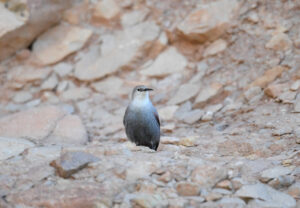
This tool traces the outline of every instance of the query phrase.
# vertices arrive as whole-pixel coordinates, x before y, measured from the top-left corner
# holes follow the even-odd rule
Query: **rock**
[[[231,181],[227,180],[222,180],[224,181],[220,181],[220,182],[216,184],[216,188],[221,188],[231,190],[233,187]]]
[[[222,199],[218,201],[218,205],[219,204],[225,207],[245,207],[246,205],[246,204],[242,199],[238,198],[233,198],[235,197],[229,198],[230,197],[226,197],[222,198]]]
[[[299,199],[300,197],[300,183],[298,182],[296,182],[296,183],[289,187],[287,191],[287,193],[296,199]]]
[[[295,137],[296,143],[299,144],[300,144],[300,128],[298,128],[294,129],[294,133],[293,131]]]
[[[221,104],[215,104],[217,105],[213,105],[209,106],[206,108],[205,109],[206,112],[204,114],[201,119],[203,121],[208,121],[212,120],[213,117],[215,113],[219,111],[221,108],[222,110],[223,105]]]
[[[209,194],[205,196],[206,201],[216,201],[222,198],[223,195],[219,193],[212,192],[210,193]]]
[[[252,12],[250,12],[247,18],[247,20],[255,24],[258,23],[259,19],[259,18],[258,14],[254,11]]]
[[[200,42],[211,41],[215,40],[218,38],[228,30],[234,18],[236,10],[238,9],[239,5],[238,1],[221,0],[221,1],[214,2],[205,4],[201,4],[200,7],[190,13],[177,27],[178,32],[190,40],[195,40]]]
[[[198,121],[202,118],[205,113],[204,111],[199,109],[194,109],[196,110],[193,110],[189,112],[185,113],[185,115],[183,115],[183,119],[182,119],[185,123],[192,124]]]
[[[264,170],[261,174],[261,176],[260,180],[264,182],[267,182],[271,180],[272,179],[280,177],[278,176],[287,175],[289,174],[293,171],[289,168],[281,166],[276,166],[278,167],[274,167],[269,169]]]
[[[65,153],[58,159],[52,162],[51,161],[51,166],[52,166],[57,169],[56,170],[59,176],[64,178],[68,178],[72,176],[75,173],[86,167],[89,163],[95,162],[99,160],[97,157],[88,153],[82,152],[76,151],[78,152],[69,152]]]
[[[67,9],[63,14],[63,21],[65,21],[72,25],[78,25],[84,21],[86,21],[86,15],[83,14],[87,14],[85,13],[90,12],[89,8],[90,6],[89,2],[85,2],[80,1],[82,2],[76,2],[72,7]]]
[[[178,145],[180,140],[179,138],[175,137],[162,136],[160,139],[160,142],[163,144],[171,144]]]
[[[133,165],[126,169],[126,180],[129,181],[135,181],[142,178],[145,178],[152,174],[160,165],[159,160],[158,162],[146,161],[135,161]],[[149,149],[148,147],[147,149]]]
[[[163,130],[161,131],[166,132],[173,132],[173,131],[175,128],[176,127],[174,123],[168,123],[160,128]]]
[[[98,82],[93,82],[91,86],[92,88],[98,92],[104,93],[108,95],[112,95],[115,96],[116,94],[120,94],[120,91],[123,84],[124,83],[123,80],[115,76],[112,76]]]
[[[40,81],[43,80],[50,74],[51,70],[47,68],[45,69],[38,69],[27,66],[22,66],[14,68],[8,73],[8,80],[13,81],[20,83],[38,82],[42,82]]]
[[[184,84],[183,86],[182,84],[174,96],[169,100],[168,104],[179,104],[192,98],[197,95],[197,94],[200,89],[200,85],[198,84]]]
[[[183,198],[175,197],[176,198],[171,198],[173,199],[169,201],[169,203],[168,207],[171,208],[177,208],[186,207],[188,203],[188,200]],[[204,198],[203,201],[205,200]]]
[[[287,85],[285,84],[270,84],[266,89],[265,87],[264,93],[268,96],[272,98],[276,98],[279,97],[280,93],[281,95],[282,93],[287,87]]]
[[[253,81],[250,85],[250,87],[258,86],[262,88],[265,88],[268,84],[272,82],[281,75],[284,70],[287,70],[287,68],[283,66],[275,66],[277,67],[273,67],[273,68],[266,71],[265,72],[262,76]]]
[[[27,140],[18,138],[10,138],[0,137],[0,161],[5,160],[11,157],[16,156],[22,153],[26,149],[34,146],[34,143],[31,142]]]
[[[4,137],[21,138],[21,137],[30,138],[34,140],[40,140],[44,138],[49,135],[55,126],[57,121],[61,119],[65,114],[63,110],[57,107],[51,106],[40,107],[31,109],[10,115],[0,118],[0,135]]]
[[[177,51],[174,47],[170,47],[160,54],[150,66],[146,68],[141,71],[141,74],[149,76],[160,77],[161,77],[174,73],[178,72],[182,72],[187,65],[187,59]]]
[[[24,156],[26,159],[26,161],[29,161],[35,165],[48,166],[50,162],[56,159],[60,156],[62,149],[62,147],[57,145],[52,145],[50,146],[36,146],[26,150],[26,154],[24,154]]]
[[[285,51],[291,48],[292,46],[292,42],[289,38],[287,34],[283,33],[278,33],[272,36],[272,37],[265,46],[266,48],[276,50],[281,50]]]
[[[249,101],[250,101],[254,98],[260,95],[262,91],[260,87],[256,86],[254,87],[252,87],[247,90],[244,94],[244,95],[248,102]]]
[[[295,181],[295,177],[294,177],[290,175],[282,175],[284,176],[279,176],[279,177],[272,180],[267,184],[276,189],[278,189],[286,188],[292,185]]]
[[[203,56],[206,57],[215,55],[223,51],[227,48],[227,43],[226,41],[222,39],[219,39],[215,41],[208,46],[204,52]]]
[[[73,144],[71,145],[78,144],[84,144],[88,141],[88,137],[87,132],[79,116],[75,115],[68,115],[63,118],[57,122],[55,129],[54,129],[52,134],[47,138],[45,142],[51,143],[54,144]]]
[[[284,160],[280,163],[284,166],[291,166],[292,164],[292,159],[285,159],[287,160]]]
[[[243,178],[235,177],[237,178],[234,178],[231,180],[232,184],[233,190],[237,190],[241,188],[242,186],[246,184],[245,180],[241,179]]]
[[[30,101],[25,104],[27,108],[31,108],[36,107],[39,105],[40,105],[41,101],[41,99],[35,99],[31,101]]]
[[[283,103],[287,103],[291,104],[294,103],[295,97],[296,99],[297,92],[288,90],[284,92],[279,95],[278,100],[282,102]]]
[[[44,90],[53,90],[58,84],[58,79],[56,75],[55,74],[51,75],[48,79],[45,80],[41,86],[41,89]]]
[[[300,89],[300,80],[298,80],[294,82],[293,83],[290,87],[290,90],[293,91],[298,91],[296,90]]]
[[[168,207],[168,201],[166,196],[164,195],[166,194],[154,194],[142,193],[138,193],[133,196],[130,201],[133,208],[134,207],[142,207],[149,208],[164,207]]]
[[[294,102],[294,112],[295,112],[299,113],[300,111],[300,93],[298,93]]]
[[[282,192],[276,190],[267,185],[262,184],[260,183],[256,183],[258,184],[249,185],[245,185],[240,189],[237,191],[235,195],[241,198],[248,199],[257,199],[262,200],[267,203],[271,203],[271,202],[281,207],[295,207],[296,203],[295,199],[288,195]]]
[[[107,19],[107,20],[111,19],[115,17],[120,13],[120,9],[117,3],[113,0],[100,0],[95,6],[92,15],[94,20],[95,19]]]
[[[145,19],[149,13],[149,11],[147,10],[136,10],[131,12],[123,14],[121,18],[121,23],[123,27],[123,28],[133,26],[145,20]]]
[[[30,101],[33,97],[31,93],[26,91],[23,91],[16,93],[13,98],[13,101],[16,103],[24,103]]]
[[[66,80],[62,80],[64,81],[59,82],[58,87],[57,85],[56,91],[59,95],[60,94],[67,90],[67,89],[69,86],[70,82]]]
[[[243,155],[243,156],[247,156],[253,154],[254,151],[252,145],[246,142],[238,142],[230,140],[226,140],[225,142],[220,142],[222,143],[218,144],[218,152],[223,155],[227,155],[238,154],[236,153]]]
[[[171,173],[168,171],[166,172],[159,177],[158,180],[163,182],[166,183],[167,183],[173,179],[171,178],[173,178]]]
[[[197,137],[193,137],[192,136],[188,137],[185,137],[181,139],[180,138],[179,145],[182,145],[188,147],[196,146],[196,141]]]
[[[62,78],[68,75],[70,75],[71,71],[72,73],[73,68],[72,64],[71,64],[64,62],[60,62],[60,63],[54,66],[53,69],[58,76]]]
[[[279,126],[274,129],[272,133],[273,136],[280,136],[288,134],[292,134],[293,130],[293,128],[288,124],[283,124]]]
[[[87,98],[91,95],[91,91],[90,88],[84,87],[74,87],[76,88],[72,88],[65,91],[61,94],[61,98],[65,101],[78,100],[82,100]]]
[[[212,99],[220,93],[222,89],[222,85],[218,83],[214,83],[209,86],[205,88],[202,89],[198,95],[195,100],[195,105],[203,105],[208,102],[209,102],[210,99]]]
[[[200,189],[198,185],[190,182],[181,182],[176,185],[176,189],[179,195],[184,196],[195,196],[199,195],[200,191]]]
[[[80,61],[76,63],[75,70],[75,77],[81,80],[85,81],[89,81],[101,78],[113,73],[122,68],[127,68],[131,69],[136,67],[135,64],[138,59],[142,57],[144,53],[147,53],[149,49],[155,45],[154,41],[158,38],[159,34],[159,27],[153,22],[145,22],[126,29],[122,31],[117,32],[113,35],[107,35],[102,37],[103,42],[101,46],[101,54],[98,47],[92,47],[88,53],[83,56]]]
[[[206,165],[202,165],[197,167],[192,171],[191,178],[191,180],[196,183],[202,187],[208,188],[212,187],[219,182],[227,177],[227,171],[226,169],[222,167],[218,167]]]
[[[64,58],[69,55],[75,52],[83,47],[92,34],[92,31],[78,27],[61,24],[54,27],[46,32],[42,35],[34,42],[33,49],[33,55],[38,60],[35,60],[38,64],[43,65],[47,65],[56,63]]]
[[[107,202],[110,199],[105,195],[108,190],[103,187],[99,187],[99,184],[94,182],[80,181],[74,180],[72,181],[64,180],[56,184],[38,184],[31,188],[27,190],[22,191],[18,193],[11,194],[7,197],[7,201],[11,204],[16,204],[21,207],[41,207],[46,206],[50,208],[61,207],[105,207],[103,203]],[[106,207],[110,207],[109,204]]]
[[[192,105],[190,101],[187,101],[187,102],[181,105],[175,113],[174,115],[177,119],[181,120],[185,118],[183,117],[189,112],[192,110]]]
[[[14,12],[4,7],[4,4],[0,4],[0,43],[0,61],[13,54],[17,51],[30,45],[34,39],[48,28],[55,24],[59,22],[62,14],[63,10],[70,6],[71,1],[59,0],[57,1],[51,0],[42,3],[38,0],[34,0],[30,1],[22,1],[23,5],[21,7],[17,5],[16,8],[21,8],[21,14],[18,14],[18,12]],[[13,4],[13,1],[8,2]]]
[[[172,106],[168,106],[161,108],[158,109],[158,113],[161,120],[172,120],[174,116],[174,114],[178,108],[178,106],[176,105],[170,105]]]

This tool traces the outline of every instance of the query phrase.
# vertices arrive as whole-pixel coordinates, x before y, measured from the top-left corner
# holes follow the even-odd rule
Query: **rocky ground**
[[[296,0],[252,1],[237,0],[199,1],[163,0],[95,0],[91,1],[35,0],[0,0],[0,134],[0,207],[6,208],[51,207],[100,207],[250,207],[300,207],[300,11],[300,2]],[[122,122],[123,116],[132,88],[138,84],[145,84],[154,88],[151,98],[160,115],[162,135],[157,153],[146,147],[138,147],[127,141]]]

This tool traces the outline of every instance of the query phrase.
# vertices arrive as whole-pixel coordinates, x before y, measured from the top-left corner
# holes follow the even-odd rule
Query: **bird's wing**
[[[125,119],[127,116],[128,112],[128,108],[127,106],[123,119],[123,124],[125,127]]]
[[[160,126],[160,123],[159,116],[156,110],[154,111],[154,115],[159,126]]]

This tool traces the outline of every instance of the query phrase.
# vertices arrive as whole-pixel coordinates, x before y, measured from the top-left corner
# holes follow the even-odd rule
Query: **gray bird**
[[[150,100],[149,95],[149,91],[154,90],[145,86],[137,86],[132,90],[131,101],[127,108],[124,116],[123,121],[128,139],[134,143],[139,146],[146,146],[154,150],[157,150],[159,144],[160,138],[160,124],[159,117],[157,111]]]

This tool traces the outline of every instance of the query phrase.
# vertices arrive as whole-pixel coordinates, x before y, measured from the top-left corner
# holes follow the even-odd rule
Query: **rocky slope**
[[[300,207],[300,7],[300,2],[293,0],[260,1],[226,0],[207,1],[153,0],[46,1],[34,0],[25,1],[19,0],[8,1],[2,0],[0,4],[0,140],[0,207],[171,207]],[[123,115],[132,89],[136,84],[147,84],[155,89],[151,97],[160,114],[162,133],[161,142],[157,153],[145,147],[138,147],[127,141],[122,122]]]

